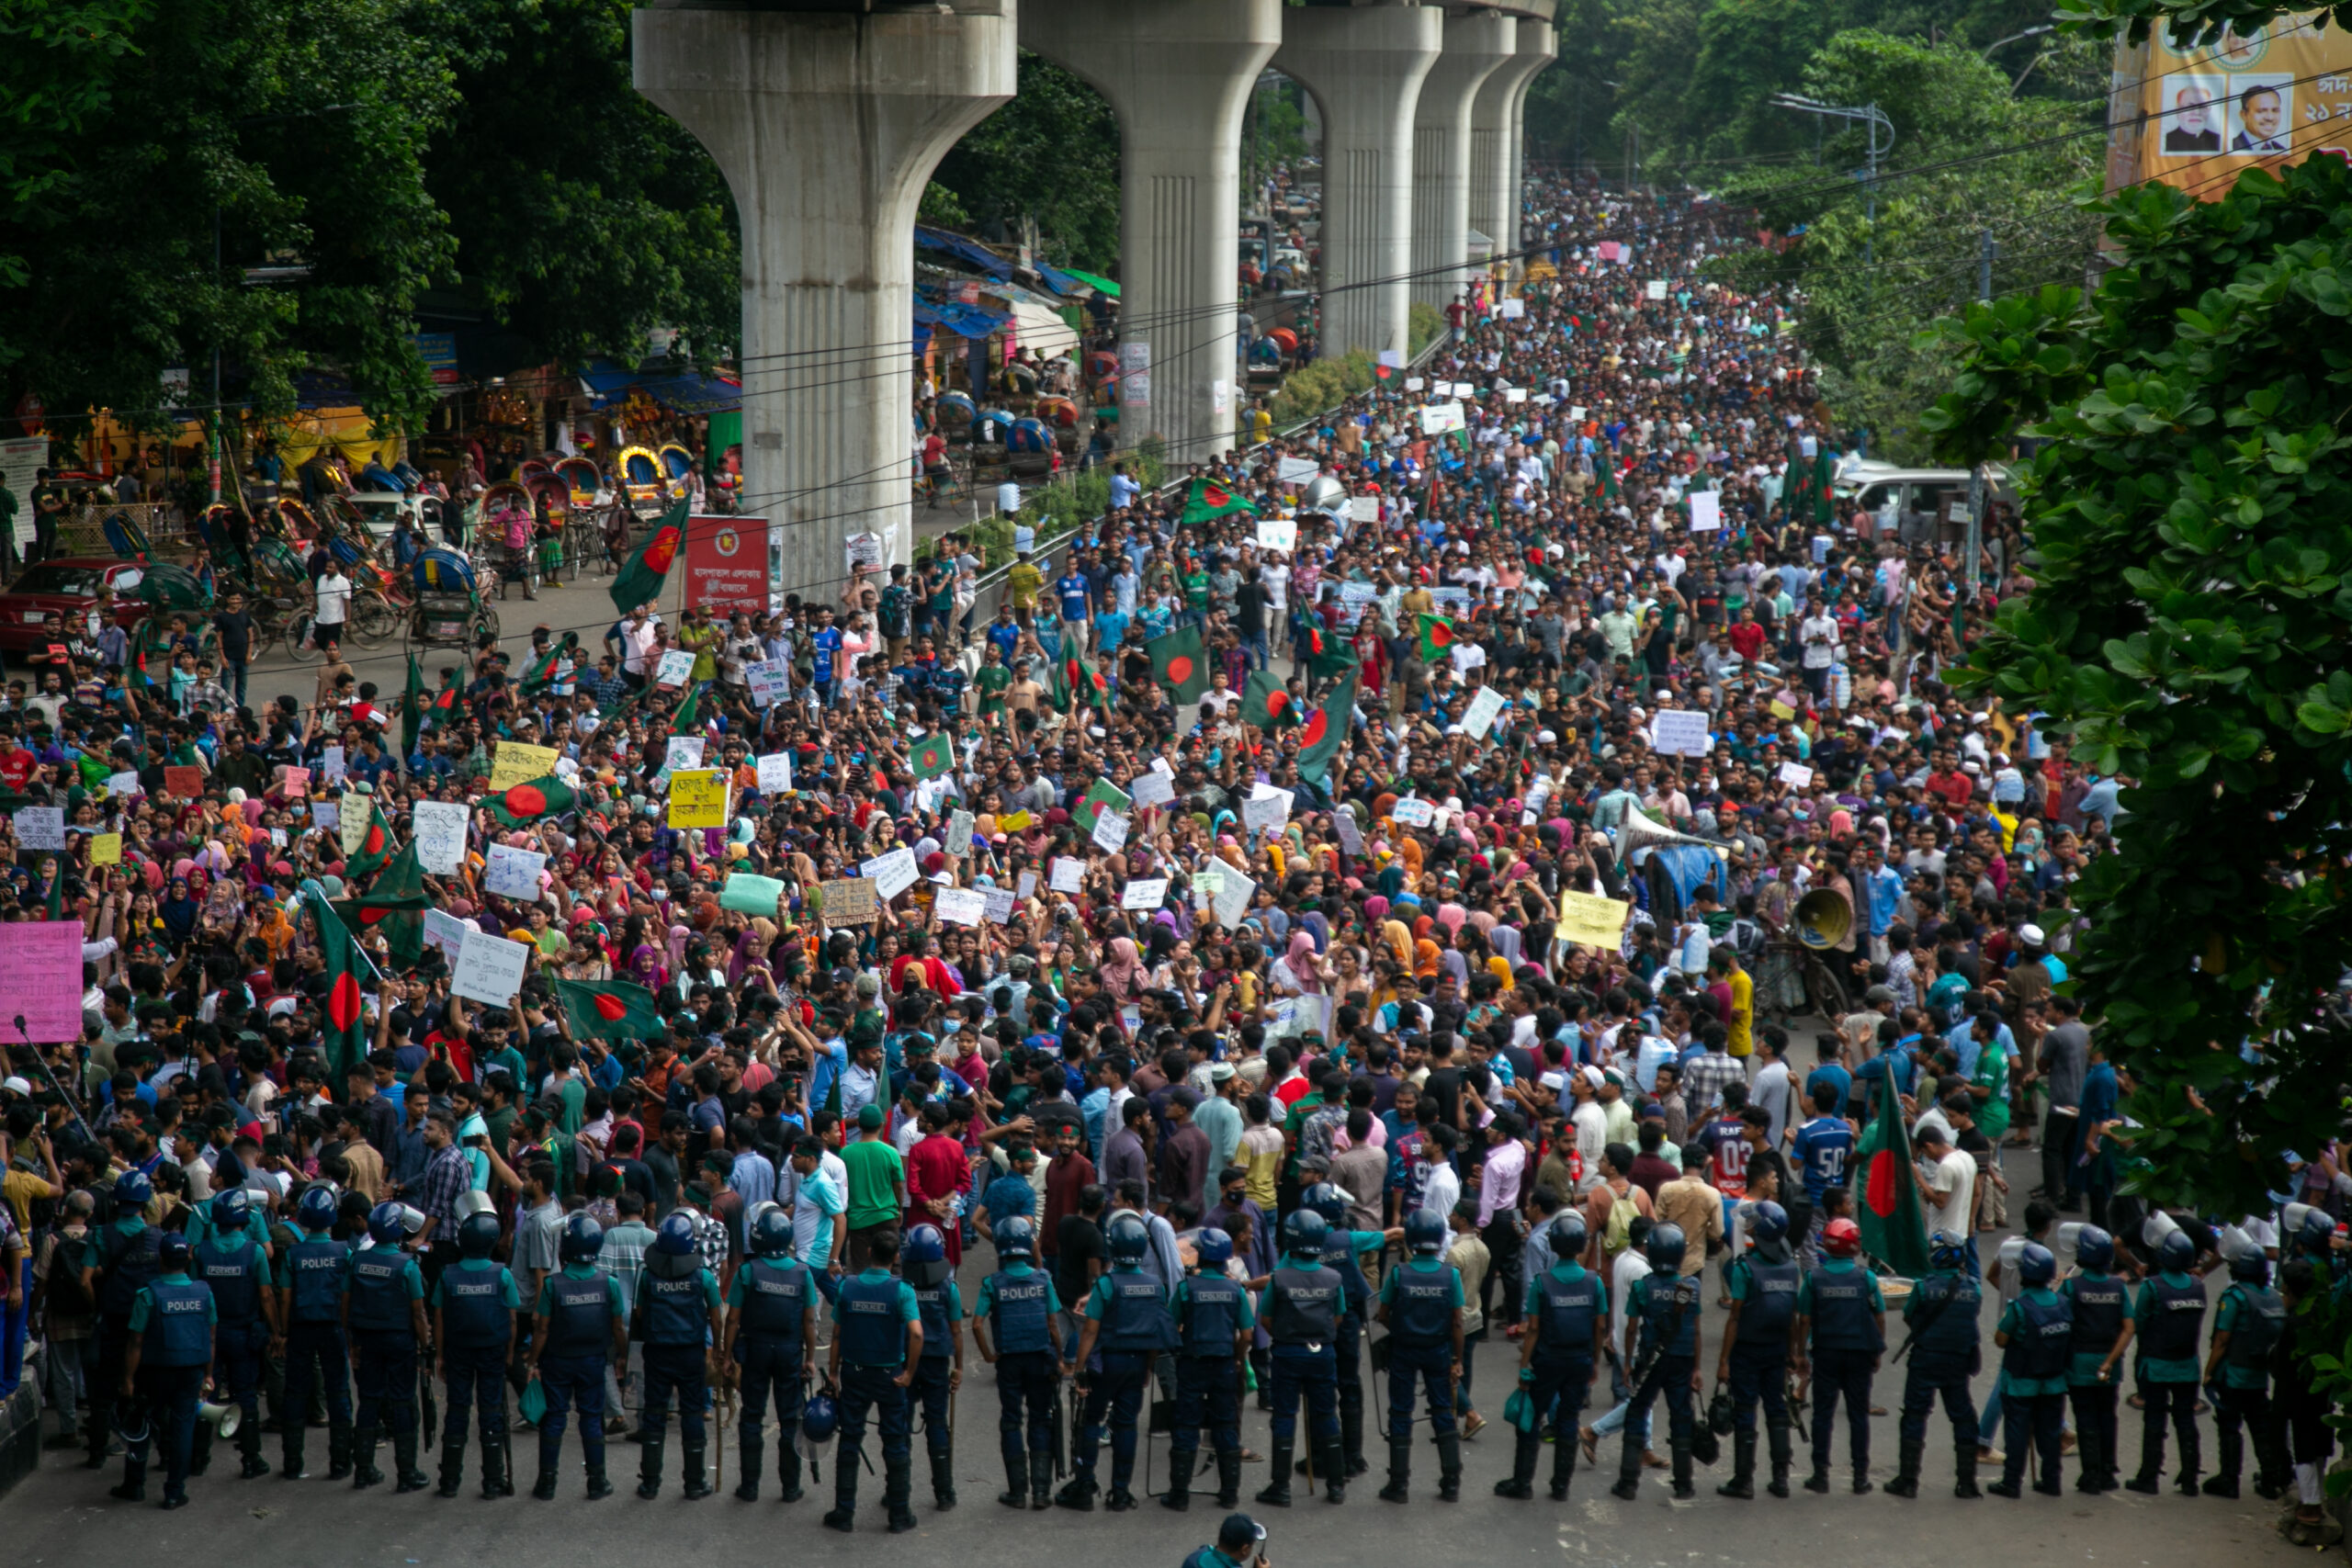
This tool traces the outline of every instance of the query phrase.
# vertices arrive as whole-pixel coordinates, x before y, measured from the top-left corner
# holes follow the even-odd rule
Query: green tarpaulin
[[[1114,299],[1120,297],[1120,289],[1117,284],[1107,279],[1076,268],[1065,267],[1059,270]]]

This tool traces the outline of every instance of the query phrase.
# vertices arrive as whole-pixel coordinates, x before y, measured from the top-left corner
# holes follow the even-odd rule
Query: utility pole
[[[1784,93],[1774,95],[1769,101],[1773,105],[1825,118],[1835,118],[1863,123],[1868,127],[1868,166],[1865,177],[1868,228],[1865,245],[1865,265],[1874,263],[1875,190],[1881,157],[1894,146],[1896,135],[1891,118],[1874,103],[1864,106],[1834,106],[1797,95]]]
[[[1968,515],[1964,542],[1965,558],[1962,579],[1965,600],[1973,605],[1978,597],[1984,520],[1988,501],[1986,467],[1980,461],[1971,468]],[[1990,304],[1993,264],[1997,246],[1988,230],[1980,231],[1978,270],[1978,299],[1980,304]]]

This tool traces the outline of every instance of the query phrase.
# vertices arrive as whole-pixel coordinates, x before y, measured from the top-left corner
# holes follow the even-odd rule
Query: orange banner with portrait
[[[2245,35],[2230,30],[2208,44],[2184,49],[2162,35],[2138,49],[2119,49],[2115,141],[2124,158],[2110,160],[2110,186],[2137,179],[2169,184],[2205,199],[2217,198],[2246,168],[2282,166],[2318,153],[2352,159],[2352,35],[2340,28],[2320,28],[2298,16]]]

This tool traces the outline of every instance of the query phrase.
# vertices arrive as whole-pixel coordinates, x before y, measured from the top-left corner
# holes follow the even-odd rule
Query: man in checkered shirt
[[[1700,1026],[1698,1034],[1704,1052],[1685,1059],[1680,1067],[1680,1078],[1689,1112],[1694,1124],[1703,1112],[1719,1105],[1724,1085],[1746,1081],[1745,1065],[1725,1054],[1726,1036],[1723,1026],[1710,1021]]]

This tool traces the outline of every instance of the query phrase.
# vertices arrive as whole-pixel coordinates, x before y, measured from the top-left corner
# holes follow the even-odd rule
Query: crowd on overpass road
[[[830,1464],[828,1526],[853,1529],[871,1426],[888,1529],[912,1529],[916,1431],[937,1507],[955,1506],[959,1387],[994,1404],[1008,1507],[1134,1508],[1149,1408],[1171,1403],[1165,1506],[1240,1502],[1343,1501],[1369,1470],[1394,1504],[1480,1499],[1566,1498],[1580,1456],[1630,1499],[1648,1469],[1682,1498],[1713,1463],[1723,1497],[1919,1489],[1939,1401],[1959,1495],[2074,1486],[2235,1495],[2245,1474],[2316,1540],[2330,1412],[2298,1363],[2332,1299],[2345,1190],[2333,1148],[2310,1151],[2275,1215],[2166,1213],[2137,1195],[2126,1082],[2064,990],[2078,880],[2119,829],[2119,791],[2018,713],[1957,695],[1946,679],[1998,600],[2030,591],[2011,523],[1996,516],[1973,563],[1951,542],[1907,542],[1842,498],[1840,444],[1778,295],[1741,296],[1703,277],[1737,220],[1706,201],[1540,183],[1527,192],[1533,276],[1510,298],[1465,297],[1454,336],[1298,439],[1218,458],[1015,566],[1001,615],[965,625],[953,552],[796,592],[768,624],[695,614],[656,634],[661,529],[616,580],[617,619],[386,697],[345,681],[258,713],[141,684],[14,699],[0,715],[5,919],[82,922],[85,1027],[15,1052],[5,1100],[9,1384],[38,1373],[52,1447],[177,1507],[226,1404],[246,1478],[318,1474],[307,1428],[324,1423],[327,1478],[456,1497],[474,1448],[483,1496],[529,1492],[609,1494],[607,1437],[635,1445],[638,1495],[707,1496],[732,1448],[737,1497],[802,1496],[806,1459]],[[1892,1471],[1872,1435],[1874,1404],[1897,1408]]]

